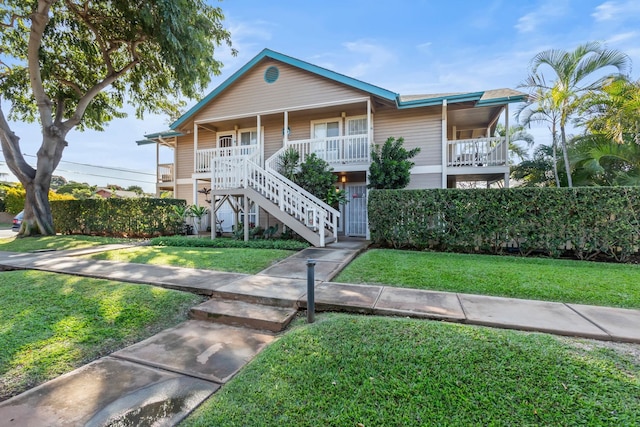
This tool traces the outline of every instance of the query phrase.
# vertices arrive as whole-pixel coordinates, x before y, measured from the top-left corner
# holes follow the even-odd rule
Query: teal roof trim
[[[144,140],[140,140],[136,141],[136,144],[140,146],[141,145],[155,144],[158,142],[148,139],[142,139]]]
[[[445,96],[433,98],[429,98],[398,102],[398,109],[412,108],[441,105],[445,99],[448,103],[471,102],[479,101],[484,93],[485,92],[475,92],[473,93],[469,93]]]
[[[477,102],[477,107],[489,106],[498,105],[503,105],[506,103],[513,103],[524,102],[527,100],[527,96],[525,93],[524,95],[512,96],[507,97],[490,99],[486,100],[481,100]]]
[[[397,102],[398,94],[379,87],[341,74],[309,63],[268,49],[265,49],[256,56],[232,75],[195,105],[187,112],[177,120],[170,125],[171,130],[179,127],[192,117],[203,107],[222,92],[230,86],[258,63],[265,58],[270,58],[338,82],[369,93],[393,102]]]
[[[168,131],[164,131],[155,133],[147,134],[143,135],[148,139],[159,138],[159,137],[166,138],[173,137],[184,136],[184,133],[178,131],[170,130]]]

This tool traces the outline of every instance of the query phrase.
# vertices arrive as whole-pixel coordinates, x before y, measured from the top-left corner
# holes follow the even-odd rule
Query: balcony
[[[300,161],[304,161],[308,155],[315,152],[316,156],[324,160],[334,167],[340,165],[370,165],[370,147],[367,135],[354,135],[352,136],[344,136],[312,139],[292,141],[288,141],[286,148],[294,148],[300,155]]]
[[[206,173],[211,172],[211,166],[214,160],[221,159],[235,159],[252,156],[258,152],[259,147],[256,145],[242,145],[244,146],[222,147],[224,148],[205,149],[197,150],[196,153],[195,173]]]
[[[163,164],[157,164],[157,183],[159,184],[168,183],[172,183],[174,180],[174,163],[167,163]]]
[[[464,139],[465,140],[448,140],[447,166],[452,167],[477,167],[508,166],[508,148],[506,138],[502,137],[494,137],[492,138]]]

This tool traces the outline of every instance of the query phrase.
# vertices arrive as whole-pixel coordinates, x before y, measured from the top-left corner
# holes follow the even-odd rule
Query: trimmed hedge
[[[303,250],[311,245],[306,242],[294,240],[263,239],[259,240],[250,240],[246,242],[242,240],[236,240],[222,237],[214,239],[206,238],[199,238],[179,236],[166,236],[162,237],[157,237],[150,240],[150,245],[161,246],[184,247],[230,248],[276,249],[287,250]]]
[[[56,232],[64,234],[76,234],[129,237],[150,237],[176,233],[180,231],[183,225],[182,219],[176,217],[172,205],[185,205],[185,200],[146,198],[130,198],[124,199],[110,198],[108,199],[96,199],[61,201],[51,202],[52,215]]]
[[[368,212],[372,241],[380,245],[397,248],[428,249],[460,252],[501,254],[509,251],[525,255],[539,253],[554,257],[570,254],[579,259],[591,259],[600,256],[623,262],[628,261],[630,256],[637,253],[640,240],[640,187],[584,187],[580,188],[530,188],[494,189],[372,190],[369,197]]]

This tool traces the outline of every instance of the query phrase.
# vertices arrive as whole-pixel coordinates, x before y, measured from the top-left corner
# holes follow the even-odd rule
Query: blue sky
[[[313,1],[287,0],[226,0],[217,4],[224,10],[234,46],[240,53],[233,58],[227,48],[221,48],[214,53],[224,64],[222,75],[213,78],[210,89],[218,85],[265,47],[336,71],[401,94],[418,94],[460,91],[477,91],[504,87],[515,88],[525,79],[530,59],[538,52],[551,48],[572,49],[586,41],[601,41],[630,55],[634,65],[632,77],[638,80],[640,73],[640,1],[636,0],[500,0],[488,1],[454,0],[395,0],[383,8],[370,0]],[[168,127],[167,118],[159,116],[149,116],[137,121],[132,114],[129,118],[111,122],[104,132],[71,132],[68,137],[69,144],[57,173],[71,180],[103,185],[110,183],[123,185],[136,184],[152,192],[155,172],[155,147],[139,147],[134,143],[146,133],[163,130]],[[39,126],[13,123],[13,129],[20,136],[24,154],[35,155],[40,141]],[[538,142],[545,142],[546,129],[532,129]],[[106,166],[112,169],[92,168],[82,164]],[[117,169],[135,170],[142,173],[125,173]],[[6,166],[0,166],[0,172],[7,172]]]

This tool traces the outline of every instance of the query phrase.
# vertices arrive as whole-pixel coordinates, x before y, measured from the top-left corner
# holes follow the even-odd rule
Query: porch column
[[[261,130],[261,116],[257,114],[257,124],[256,137],[258,146],[261,154],[259,159],[258,162],[260,166],[263,166],[264,150],[264,148],[261,143],[262,139]]]
[[[373,127],[372,121],[371,106],[371,100],[370,96],[367,100],[367,140],[369,146],[367,154],[367,160],[370,164],[371,160],[371,147],[373,147],[373,137],[372,133]]]
[[[160,170],[159,161],[159,150],[160,142],[156,140],[156,189],[155,194],[156,192],[156,197],[160,197],[160,193],[159,191],[158,184],[161,180],[160,179],[161,174]]]
[[[216,213],[217,209],[217,200],[215,195],[211,195],[211,202],[210,217],[211,239],[215,239],[217,237],[216,233],[217,229],[217,220],[216,222],[217,217]]]
[[[244,236],[244,240],[245,242],[249,241],[249,229],[250,225],[249,220],[248,214],[249,216],[249,201],[248,197],[244,194],[244,222],[243,226]]]
[[[441,117],[442,125],[442,139],[441,143],[442,147],[441,163],[442,167],[441,188],[447,188],[447,177],[448,151],[447,128],[447,101],[445,98],[442,102],[442,119]]]
[[[288,141],[288,134],[289,124],[288,115],[288,111],[284,111],[284,118],[283,137],[283,147],[287,145]]]
[[[198,191],[197,193],[198,187],[198,181],[196,177],[193,181],[193,195],[192,204],[197,205],[198,201]]]
[[[509,131],[509,104],[505,104],[505,142],[503,150],[503,154],[505,162],[506,165],[509,166],[509,158],[508,158],[510,138]],[[508,184],[507,180],[504,184]],[[508,185],[505,185],[506,188],[508,188]]]
[[[194,121],[194,163],[193,172],[195,173],[198,171],[197,162],[198,140],[198,126]]]
[[[510,173],[508,172],[507,171],[504,175],[504,188],[509,188],[510,182]]]

